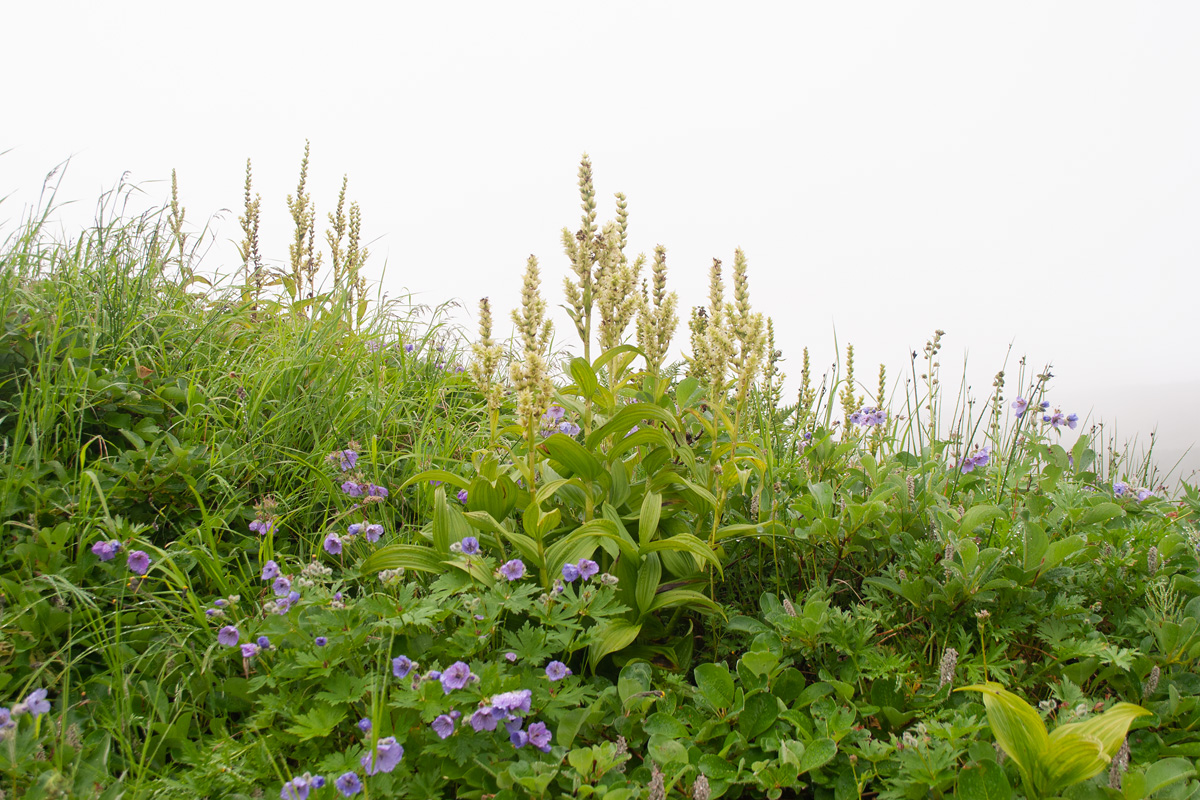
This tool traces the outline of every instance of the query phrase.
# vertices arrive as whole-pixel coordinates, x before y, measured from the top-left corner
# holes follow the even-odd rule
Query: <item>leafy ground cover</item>
[[[49,236],[43,214],[11,231],[0,254],[0,496],[5,542],[0,571],[0,790],[8,797],[319,797],[608,798],[1186,798],[1199,794],[1200,492],[1171,497],[1147,467],[1098,450],[1087,433],[1068,449],[1059,440],[1079,420],[1054,406],[1048,375],[998,373],[987,400],[942,408],[936,332],[895,393],[882,370],[873,390],[855,379],[852,347],[838,371],[816,386],[805,353],[796,402],[785,402],[771,322],[751,307],[747,260],[738,250],[730,273],[714,262],[709,306],[690,311],[686,360],[667,362],[679,318],[662,247],[649,258],[626,256],[627,207],[619,194],[615,221],[600,225],[588,161],[579,169],[583,219],[562,237],[570,269],[563,289],[582,355],[553,353],[538,262],[528,262],[512,341],[496,340],[486,300],[469,343],[434,309],[367,303],[359,209],[340,196],[327,238],[332,287],[323,291],[306,157],[291,208],[297,231],[285,270],[266,269],[258,252],[258,204],[247,172],[241,270],[223,283],[202,275],[179,201],[159,215],[123,216],[115,193],[96,224],[68,241]]]

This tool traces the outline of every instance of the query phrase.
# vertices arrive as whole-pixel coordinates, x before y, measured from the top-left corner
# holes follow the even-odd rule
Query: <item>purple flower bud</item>
[[[357,724],[357,726],[362,733],[366,734],[370,732],[372,728],[372,721],[368,718],[362,718]]]
[[[271,642],[267,636],[264,635],[257,638],[256,642],[260,649],[261,650],[267,650],[272,648]]]
[[[314,640],[314,644],[318,647],[325,647],[328,641],[326,637],[322,636],[317,636]]]
[[[349,525],[347,533],[351,536],[355,536],[361,533],[364,527],[364,523],[356,523]]]
[[[257,644],[253,643],[245,643],[241,645],[241,654],[243,658],[248,659],[255,657],[259,652],[259,648]]]

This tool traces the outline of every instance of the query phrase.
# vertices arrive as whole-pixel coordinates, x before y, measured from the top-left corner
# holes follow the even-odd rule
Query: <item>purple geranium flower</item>
[[[355,467],[358,457],[357,451],[347,449],[334,454],[339,461],[339,464],[343,472],[349,471]]]
[[[443,714],[438,716],[431,724],[431,727],[440,739],[446,739],[454,732],[454,720],[448,715]]]
[[[256,519],[250,523],[249,528],[252,531],[264,536],[271,532],[274,526],[274,520],[266,520]]]
[[[357,724],[357,726],[362,733],[366,734],[370,732],[372,728],[372,721],[368,718],[362,718]]]
[[[347,495],[351,497],[361,497],[363,493],[363,485],[357,483],[352,481],[346,481],[341,486],[342,491]]]
[[[152,559],[143,551],[140,550],[130,551],[127,561],[127,567],[133,572],[139,575],[145,575],[147,572]]]
[[[572,674],[572,672],[563,662],[555,660],[549,663],[545,669],[545,674],[550,681],[557,682]]]
[[[556,423],[562,420],[565,414],[565,410],[563,407],[556,405],[552,405],[545,413],[543,416],[547,421]]]
[[[588,559],[581,559],[576,565],[581,578],[586,581],[599,573],[599,567],[597,563]]]
[[[272,648],[271,642],[267,636],[264,635],[257,638],[256,643],[261,650],[268,650]]]
[[[528,728],[527,735],[527,742],[544,752],[549,752],[551,748],[550,744],[552,737],[552,733],[543,722],[532,723]]]
[[[562,575],[564,580],[569,583],[572,583],[580,577],[580,573],[578,565],[568,563],[563,565],[562,570]]]
[[[293,778],[284,784],[280,794],[281,800],[307,800],[312,789],[320,789],[324,784],[324,778],[320,776],[311,776],[307,772],[305,775]]]
[[[367,525],[364,530],[365,536],[369,542],[374,543],[380,539],[384,532],[384,525],[375,523]]]
[[[354,523],[349,526],[347,532],[349,536],[355,536],[361,533],[364,527],[364,523]]]
[[[461,542],[462,552],[467,555],[477,555],[480,551],[480,545],[478,539],[472,536],[467,536]]]
[[[240,635],[238,629],[230,624],[221,628],[218,634],[218,643],[227,647],[233,647],[237,645]]]
[[[398,743],[394,737],[387,737],[378,741],[374,755],[370,753],[362,755],[361,763],[367,775],[374,775],[380,772],[391,773],[400,762],[403,756],[404,748]]]
[[[409,354],[413,353],[415,349],[415,345],[411,343],[406,343],[403,348],[405,353],[409,353]]]
[[[1021,417],[1027,409],[1029,404],[1027,400],[1018,396],[1011,405],[1016,417]]]
[[[371,484],[367,486],[366,492],[368,496],[385,498],[389,496],[389,491],[386,487],[378,485]]]
[[[290,580],[287,576],[279,575],[274,581],[272,585],[272,589],[275,595],[279,597],[285,597],[290,593],[292,584]]]
[[[461,504],[466,504],[468,499],[468,491],[464,489],[460,489],[457,494],[457,498]]]
[[[461,661],[457,661],[440,674],[440,680],[445,694],[449,694],[453,690],[465,688],[472,676],[469,666],[465,663]]]
[[[260,649],[258,645],[254,643],[245,643],[241,645],[241,656],[246,659],[252,658],[258,655]]]
[[[560,423],[558,427],[559,432],[570,437],[575,437],[581,432],[581,428],[577,424],[568,421]]]
[[[521,749],[528,743],[529,739],[528,734],[522,730],[512,730],[509,735],[510,741],[515,749]]]
[[[526,569],[524,563],[519,559],[513,559],[501,566],[499,570],[500,574],[507,580],[511,582],[520,579],[525,573]]]
[[[394,677],[401,679],[405,678],[411,671],[415,665],[407,656],[402,655],[392,659],[392,668]]]
[[[1139,502],[1143,502],[1151,496],[1152,496],[1152,492],[1148,489],[1144,488],[1139,488],[1136,493],[1136,498]]]
[[[515,663],[517,660],[517,654],[514,652],[506,652],[504,658],[511,663]]]
[[[1129,489],[1128,484],[1122,481],[1117,481],[1113,483],[1113,489],[1114,495],[1119,496],[1117,497],[1123,496],[1128,493]]]
[[[49,712],[51,707],[49,701],[46,700],[47,694],[47,690],[42,687],[31,692],[27,697],[24,703],[26,709],[35,719],[41,715]]]
[[[102,561],[107,561],[112,560],[120,549],[122,545],[119,540],[112,540],[105,542],[97,542],[92,546],[91,551]]]
[[[343,547],[342,541],[336,534],[331,532],[324,538],[323,547],[330,555],[338,555],[342,553]]]
[[[1070,413],[1066,418],[1066,423],[1070,429],[1076,429],[1078,421],[1078,416],[1074,413]]]
[[[476,732],[497,730],[496,729],[502,713],[491,705],[481,707],[474,712],[468,721],[469,723]]]
[[[280,575],[280,570],[276,562],[272,560],[268,560],[263,567],[261,577],[262,580],[272,580],[276,578]]]
[[[321,636],[316,636],[314,641],[315,646],[319,647],[323,647],[327,645],[328,641],[327,637]]]
[[[360,779],[355,772],[347,772],[336,778],[335,785],[340,794],[344,797],[350,797],[362,791],[362,784]]]
[[[496,694],[491,699],[491,705],[496,709],[503,712],[510,713],[519,711],[525,713],[530,712],[532,691],[528,689],[523,689]]]

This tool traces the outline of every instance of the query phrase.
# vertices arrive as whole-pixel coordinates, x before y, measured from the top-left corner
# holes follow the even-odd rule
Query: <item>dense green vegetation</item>
[[[746,258],[736,252],[727,301],[721,263],[714,262],[709,307],[691,311],[686,361],[669,362],[677,315],[662,247],[648,264],[625,253],[628,218],[619,194],[616,221],[599,225],[589,163],[580,166],[581,226],[562,233],[570,269],[564,298],[580,339],[577,358],[552,353],[538,262],[529,260],[512,344],[496,341],[486,300],[470,344],[434,309],[368,303],[357,206],[330,214],[328,290],[323,289],[306,159],[290,206],[297,229],[285,271],[265,269],[258,251],[258,202],[246,173],[243,262],[235,279],[215,283],[201,273],[180,204],[141,218],[109,214],[71,240],[52,238],[41,215],[10,231],[0,252],[0,508],[5,546],[0,566],[0,784],[4,797],[362,797],[565,798],[1182,798],[1200,795],[1200,532],[1200,492],[1169,498],[1147,466],[1095,451],[1089,434],[1064,449],[1059,436],[1078,421],[1055,408],[1048,375],[999,373],[987,402],[943,408],[938,361],[942,332],[931,338],[897,397],[855,380],[852,347],[839,371],[814,388],[805,352],[797,402],[785,402],[771,321],[752,309]]]

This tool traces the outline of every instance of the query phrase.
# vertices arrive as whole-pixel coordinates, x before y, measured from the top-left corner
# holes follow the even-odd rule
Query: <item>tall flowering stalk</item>
[[[667,270],[666,263],[666,250],[661,244],[655,247],[655,256],[652,269],[653,277],[653,294],[649,293],[644,284],[638,310],[637,337],[639,348],[645,353],[647,370],[654,379],[658,378],[678,321],[676,310],[678,300],[675,293],[666,291]]]
[[[536,441],[541,414],[548,406],[553,395],[553,387],[546,358],[552,332],[551,322],[545,318],[546,303],[540,296],[540,277],[536,256],[530,255],[523,282],[521,309],[513,311],[513,320],[522,345],[521,358],[510,365],[510,379],[517,394],[517,415],[526,438],[528,450],[528,474],[526,478],[531,496],[534,492]]]
[[[500,408],[503,397],[503,388],[495,378],[503,356],[502,348],[492,339],[492,314],[488,298],[482,298],[480,302],[479,321],[479,339],[471,345],[474,358],[470,367],[470,374],[479,392],[485,396],[487,404],[490,430],[489,442],[495,443],[496,438]]]

